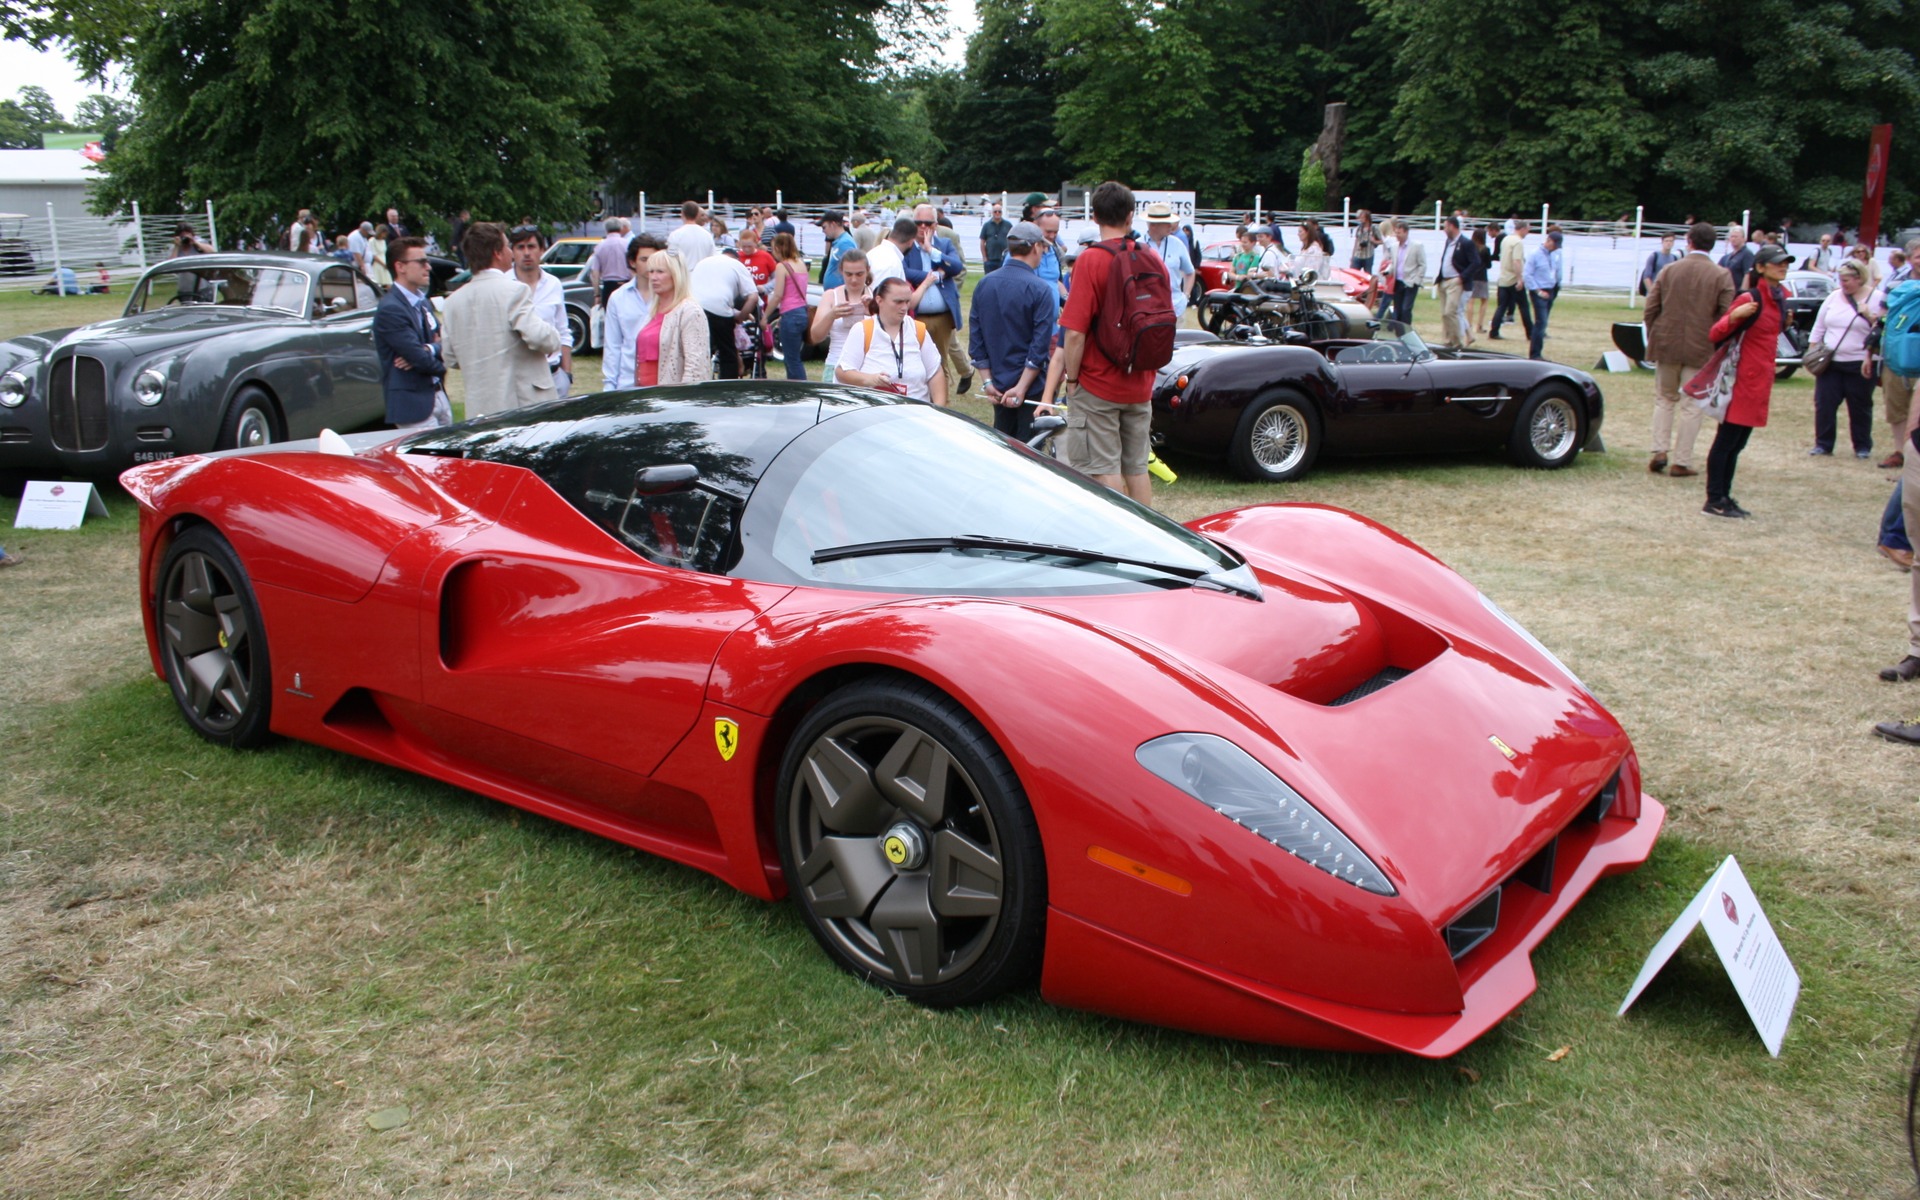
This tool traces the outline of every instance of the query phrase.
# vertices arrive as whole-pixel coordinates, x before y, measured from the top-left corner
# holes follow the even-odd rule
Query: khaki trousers
[[[1450,348],[1462,348],[1466,340],[1466,325],[1462,282],[1457,276],[1438,281],[1439,298],[1442,305],[1442,327],[1444,343]]]
[[[1914,380],[1897,374],[1883,367],[1881,379],[1885,419],[1893,433],[1893,451],[1902,453],[1905,448],[1907,427],[1909,422]]]
[[[956,363],[954,356],[956,344],[954,319],[951,313],[922,314],[917,318],[923,323],[938,349],[947,383],[947,395],[950,405],[957,395],[957,385],[959,377],[971,375],[973,371],[963,346],[960,347],[960,362]]]
[[[1673,463],[1691,468],[1694,446],[1705,415],[1694,402],[1679,391],[1683,383],[1697,374],[1703,364],[1682,364],[1663,361],[1656,364],[1655,375],[1656,391],[1652,420],[1652,454],[1666,455],[1671,445]],[[1678,412],[1678,437],[1674,436],[1676,408]]]

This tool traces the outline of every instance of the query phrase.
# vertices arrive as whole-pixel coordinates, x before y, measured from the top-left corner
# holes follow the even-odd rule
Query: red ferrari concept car
[[[141,584],[152,659],[194,731],[235,747],[283,734],[441,779],[701,869],[761,898],[790,896],[829,957],[851,972],[930,1006],[959,1005],[1032,983],[1056,1003],[1212,1034],[1299,1045],[1450,1055],[1496,1024],[1536,987],[1529,953],[1600,878],[1641,864],[1663,823],[1621,727],[1564,666],[1475,588],[1407,540],[1359,516],[1317,505],[1258,505],[1178,525],[954,413],[860,389],[754,381],[593,395],[400,439],[378,434],[154,462],[121,477],[142,506]]]

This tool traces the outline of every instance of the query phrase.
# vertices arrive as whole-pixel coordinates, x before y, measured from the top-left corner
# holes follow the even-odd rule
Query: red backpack
[[[1098,316],[1096,340],[1101,352],[1123,372],[1155,370],[1172,360],[1177,322],[1172,303],[1171,287],[1164,263],[1133,235],[1094,243],[1111,255],[1108,283]]]

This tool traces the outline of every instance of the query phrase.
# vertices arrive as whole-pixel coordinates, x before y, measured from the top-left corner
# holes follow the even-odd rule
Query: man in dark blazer
[[[431,273],[421,237],[398,238],[389,246],[389,267],[395,282],[378,304],[373,331],[376,354],[381,363],[387,422],[403,430],[430,428],[451,423],[451,411],[441,385],[446,370],[439,348],[439,322],[427,297]]]

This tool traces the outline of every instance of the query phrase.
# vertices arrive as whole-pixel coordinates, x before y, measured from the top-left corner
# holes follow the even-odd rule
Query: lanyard
[[[889,338],[888,343],[896,362],[896,370],[895,377],[904,381],[905,335],[906,319],[902,318],[898,338]]]

